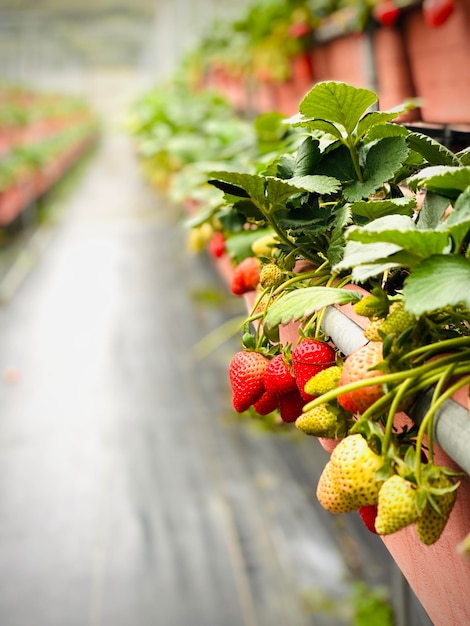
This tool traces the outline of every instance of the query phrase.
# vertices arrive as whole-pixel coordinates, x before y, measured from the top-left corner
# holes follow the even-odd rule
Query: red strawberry
[[[377,515],[377,510],[378,508],[376,504],[371,505],[367,505],[363,506],[358,509],[359,514],[364,524],[369,531],[375,534],[378,534],[375,526],[375,522]]]
[[[260,415],[267,415],[277,409],[279,405],[279,397],[265,391],[261,397],[258,401],[254,403],[253,407],[256,412]]]
[[[260,280],[260,273],[261,261],[256,257],[248,257],[244,259],[235,267],[231,283],[231,290],[236,295],[242,295],[247,292],[255,290]]]
[[[312,400],[314,397],[308,394],[304,391],[305,384],[320,371],[329,367],[335,364],[335,353],[334,349],[325,343],[312,339],[303,339],[295,348],[292,353],[292,359],[294,374],[299,391],[304,400]]]
[[[261,398],[265,391],[263,381],[264,373],[269,362],[268,359],[258,352],[250,351],[240,351],[235,354],[230,363],[229,368],[229,377],[232,389],[232,401],[234,409],[239,413],[244,412]]]
[[[297,390],[296,380],[291,373],[291,370],[289,365],[282,354],[278,354],[269,363],[264,375],[264,385],[267,392],[279,396],[284,395],[293,391]]]
[[[441,26],[448,19],[455,9],[455,0],[424,0],[422,6],[424,22],[430,27],[435,28]]]
[[[390,27],[394,25],[398,19],[400,13],[399,9],[396,5],[392,0],[381,0],[378,4],[374,5],[372,12],[374,17],[381,25],[386,27]]]
[[[285,394],[279,397],[279,404],[280,416],[283,421],[287,423],[293,423],[302,414],[302,410],[306,402],[302,397],[299,391],[297,389],[287,394]]]
[[[224,254],[225,250],[225,238],[222,232],[216,231],[213,235],[210,241],[209,240],[208,248],[210,252],[214,258],[220,258]]]
[[[345,359],[342,372],[339,383],[339,387],[358,381],[379,376],[384,373],[372,368],[378,364],[382,359],[383,344],[380,342],[370,342],[352,353]],[[370,406],[384,394],[380,385],[372,385],[338,395],[338,402],[342,407],[351,412],[361,414]]]

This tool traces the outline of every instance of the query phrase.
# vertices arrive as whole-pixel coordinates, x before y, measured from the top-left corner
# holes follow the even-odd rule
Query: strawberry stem
[[[384,438],[382,444],[382,455],[385,455],[388,451],[390,446],[395,415],[398,413],[401,402],[413,381],[413,378],[406,378],[399,386],[395,393],[388,412],[385,429]]]
[[[461,388],[470,382],[470,374],[461,378],[457,381],[440,395],[436,393],[438,386],[435,390],[431,404],[422,421],[418,432],[416,444],[416,474],[417,484],[420,485],[421,473],[421,453],[424,436],[432,424],[435,414],[442,404]],[[443,374],[441,379],[442,383],[439,387],[442,388],[451,373],[455,374],[450,365]],[[430,457],[432,460],[432,450],[430,446]]]

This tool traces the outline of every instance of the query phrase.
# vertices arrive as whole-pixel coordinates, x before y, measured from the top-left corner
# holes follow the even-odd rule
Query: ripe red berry
[[[240,351],[235,354],[232,359],[229,366],[229,375],[232,391],[232,403],[236,412],[241,413],[245,411],[262,397],[265,391],[263,380],[264,373],[269,362],[269,360],[261,354],[253,351]]]
[[[287,423],[293,423],[302,414],[302,410],[306,402],[302,397],[297,389],[279,397],[279,408],[281,420]]]
[[[455,7],[455,0],[424,0],[422,7],[424,21],[429,27],[434,28],[438,27],[445,23],[453,12]]]
[[[247,257],[240,262],[235,268],[233,274],[231,284],[231,291],[236,295],[242,295],[250,291],[255,290],[260,280],[260,269],[261,263],[257,257]]]
[[[257,413],[262,416],[267,415],[277,409],[279,405],[279,397],[270,393],[265,391],[261,397],[258,401],[254,403],[253,407],[256,412]]]
[[[214,258],[220,258],[224,254],[225,250],[225,238],[222,232],[216,231],[213,235],[208,245],[208,249]]]
[[[313,396],[307,394],[304,390],[305,384],[320,371],[329,367],[335,364],[336,353],[332,347],[325,343],[312,339],[303,339],[295,348],[292,353],[292,362],[297,386],[300,393],[304,400],[312,400]]]
[[[264,375],[264,385],[267,392],[279,396],[297,390],[296,382],[289,365],[282,354],[278,354],[269,363]]]
[[[364,524],[369,531],[375,534],[378,534],[375,526],[375,522],[377,515],[377,504],[367,505],[363,506],[358,509],[359,514]]]
[[[374,5],[372,12],[374,18],[383,26],[388,27],[392,27],[397,21],[400,13],[399,9],[392,0],[381,0],[378,4]]]

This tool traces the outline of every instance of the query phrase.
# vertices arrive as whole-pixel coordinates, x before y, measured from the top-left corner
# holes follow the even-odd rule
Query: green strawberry
[[[406,311],[405,311],[403,302],[394,302],[390,307],[390,312],[380,326],[379,330],[382,336],[387,336],[391,334],[398,336],[405,330],[416,323],[416,317]]]
[[[384,373],[374,368],[382,359],[383,346],[381,342],[370,342],[352,353],[345,359],[339,383],[339,387],[358,381],[379,376]],[[338,396],[338,403],[347,410],[353,413],[361,414],[384,394],[381,386],[371,385],[372,386],[363,387],[354,391],[347,392]]]
[[[338,385],[342,370],[342,367],[334,365],[321,371],[311,378],[306,384],[304,388],[305,393],[314,396],[320,396],[337,387]]]
[[[269,263],[262,266],[260,274],[260,283],[261,287],[265,288],[274,287],[278,286],[283,280],[283,273],[280,267],[273,263]]]
[[[299,416],[294,425],[300,430],[306,434],[318,437],[331,438],[338,438],[344,435],[347,429],[345,420],[327,404],[323,404],[308,411]]]
[[[346,437],[337,445],[332,454],[320,477],[317,488],[317,497],[320,503],[324,508],[332,513],[347,513],[357,510],[363,506],[377,503],[381,482],[375,479],[376,473],[383,463],[382,458],[371,449],[365,439],[359,434],[354,434]]]
[[[235,411],[241,413],[245,411],[262,397],[265,391],[263,380],[264,373],[268,365],[269,361],[265,356],[257,352],[251,351],[240,351],[235,354],[232,359],[229,366],[229,377],[232,389],[232,401]]]
[[[377,292],[373,292],[365,296],[358,302],[354,304],[353,309],[356,314],[370,318],[379,317],[384,317],[387,315],[389,307],[389,303],[387,294],[381,290],[377,290]]]
[[[431,494],[422,511],[416,523],[416,529],[419,539],[426,545],[431,545],[439,539],[446,525],[456,499],[456,484],[444,472],[435,478],[429,480],[430,490]],[[433,499],[438,512],[431,502],[431,498]]]
[[[378,534],[383,535],[391,534],[415,522],[418,518],[417,495],[416,485],[396,474],[394,474],[385,481],[380,489],[378,497],[378,509],[375,527]]]

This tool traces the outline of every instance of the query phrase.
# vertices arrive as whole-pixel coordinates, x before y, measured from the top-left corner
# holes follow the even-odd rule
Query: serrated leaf
[[[412,272],[405,281],[403,291],[406,309],[412,314],[418,316],[441,308],[463,304],[470,309],[470,262],[461,256],[455,255],[435,255],[424,260],[414,268]]]
[[[381,242],[379,243],[370,243],[366,244],[354,241],[347,241],[345,246],[342,260],[333,267],[334,272],[342,271],[347,269],[354,268],[361,265],[373,263],[380,259],[381,260],[399,251],[400,247],[392,243],[385,244]]]
[[[378,125],[382,125],[393,120],[401,113],[396,111],[391,112],[379,111],[374,111],[366,114],[360,121],[358,125],[357,132],[357,136],[361,137],[367,133],[373,127]]]
[[[350,205],[352,213],[359,216],[364,217],[371,221],[386,215],[397,214],[412,216],[416,205],[416,199],[412,196],[405,197],[393,199],[379,200],[359,201],[355,202]]]
[[[295,123],[295,127],[302,127],[310,132],[319,131],[326,133],[339,140],[343,141],[343,134],[340,129],[330,122],[326,120],[320,119],[300,118],[300,120]]]
[[[457,167],[439,166],[433,166],[424,169],[410,178],[408,182],[411,189],[416,190],[419,188],[423,188],[435,193],[451,198],[457,198],[470,184],[470,166]]]
[[[373,91],[363,88],[354,87],[345,83],[334,81],[324,81],[316,84],[302,100],[299,106],[300,113],[307,117],[326,120],[342,125],[350,136],[353,132],[359,120],[377,100],[377,96]]]
[[[382,187],[384,183],[390,181],[401,167],[408,154],[409,149],[404,138],[400,136],[396,137],[388,137],[379,140],[368,150],[363,174],[365,178],[363,182],[358,181],[349,186],[345,187],[344,192],[345,197],[351,201],[356,201],[368,197]]]
[[[441,231],[418,230],[412,220],[408,217],[395,215],[382,217],[362,227],[352,226],[347,232],[347,239],[365,244],[380,243],[386,243],[393,244],[417,257],[425,258],[434,254],[441,254],[450,251],[449,233]]]
[[[425,196],[423,203],[418,215],[417,225],[418,229],[434,229],[439,225],[448,206],[448,200],[442,196],[428,192]]]
[[[289,180],[289,184],[297,188],[302,191],[307,191],[312,193],[316,193],[320,195],[326,195],[335,193],[339,191],[341,187],[340,182],[335,178],[329,176],[317,175],[308,175],[304,176],[296,176]]]
[[[447,148],[439,142],[426,135],[416,132],[410,132],[407,139],[408,143],[412,149],[422,155],[430,165],[458,166],[461,164],[459,158]]]
[[[299,177],[312,174],[315,166],[321,160],[321,155],[319,147],[319,142],[311,137],[307,137],[297,150],[294,169],[294,176]]]
[[[380,262],[360,265],[353,268],[351,275],[353,282],[359,284],[365,283],[372,278],[379,276],[392,269],[400,268],[400,264],[390,260],[385,260]]]
[[[268,327],[272,327],[309,317],[316,311],[335,304],[340,304],[354,303],[361,299],[360,295],[352,291],[338,288],[324,287],[309,287],[301,289],[294,290],[279,299],[270,307],[264,322]]]

